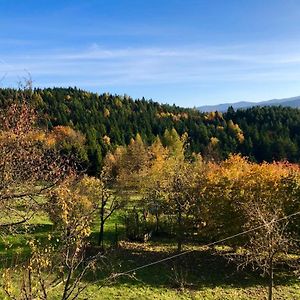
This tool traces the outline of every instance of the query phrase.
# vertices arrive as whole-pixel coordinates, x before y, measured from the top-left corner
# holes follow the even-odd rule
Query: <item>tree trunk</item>
[[[181,252],[182,248],[182,213],[180,207],[178,210],[178,216],[177,223],[178,221],[177,227],[178,225],[177,236],[177,248],[178,252]]]
[[[105,224],[104,217],[104,207],[102,206],[100,210],[100,226],[99,233],[98,246],[104,247],[104,222]]]
[[[98,242],[98,246],[101,246],[103,249],[104,245],[104,223],[101,219],[100,224],[99,237]]]
[[[68,298],[68,294],[69,286],[71,279],[73,271],[73,270],[71,267],[68,271],[68,273],[64,288],[64,291],[62,296],[62,300],[66,300]]]
[[[159,216],[157,212],[155,213],[156,223],[156,227],[155,232],[158,233],[159,229]]]
[[[27,298],[32,299],[33,299],[32,294],[32,279],[31,274],[31,270],[29,267],[28,272],[28,279],[29,293],[29,297]]]
[[[99,233],[98,246],[101,246],[102,250],[104,247],[104,225],[105,221],[104,217],[105,211],[105,206],[106,202],[105,201],[104,194],[102,194],[101,202],[100,213],[100,228]]]

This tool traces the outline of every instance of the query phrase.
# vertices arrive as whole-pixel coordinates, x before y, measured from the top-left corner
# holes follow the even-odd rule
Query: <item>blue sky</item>
[[[1,86],[13,86],[30,71],[35,86],[75,86],[95,92],[125,93],[135,98],[142,97],[151,98],[160,102],[192,107],[201,105],[244,100],[256,101],[300,95],[300,1],[296,0],[136,0],[37,0],[0,0],[0,68]]]

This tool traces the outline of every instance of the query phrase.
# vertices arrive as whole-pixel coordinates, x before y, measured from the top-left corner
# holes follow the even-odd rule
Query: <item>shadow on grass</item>
[[[47,234],[52,231],[54,230],[54,225],[52,224],[38,224],[34,225],[31,225],[31,228],[28,229],[30,233],[31,232],[35,234],[43,233],[47,233]]]
[[[184,287],[193,290],[198,290],[216,287],[229,288],[247,288],[262,285],[266,285],[266,279],[262,277],[259,273],[248,269],[237,271],[237,266],[234,262],[230,262],[220,253],[213,249],[205,250],[199,246],[193,252],[174,259],[162,262],[136,271],[134,276],[120,276],[112,284],[117,287],[126,284],[132,286],[148,285],[154,287],[161,287],[178,289]],[[114,226],[109,226],[105,232],[104,238],[107,251],[105,254],[106,257],[104,266],[101,271],[87,276],[86,280],[91,282],[103,279],[110,275],[112,271],[117,274],[154,262],[164,259],[177,253],[176,250],[176,244],[168,237],[158,237],[149,243],[135,243],[121,242],[120,248],[115,248],[111,245],[116,245],[116,231]],[[33,236],[39,239],[41,243],[46,242],[49,233],[54,234],[53,225],[49,224],[39,224],[24,228],[24,234],[9,237],[13,246],[7,250],[7,245],[0,242],[0,268],[10,264],[13,265],[17,262],[25,259],[30,255],[30,250],[26,243],[29,237]],[[297,279],[287,267],[281,267],[275,275],[275,284],[288,285],[297,281]],[[96,245],[98,238],[98,232],[94,231],[89,238],[92,245]],[[117,234],[120,241],[124,235],[124,228],[120,227]],[[91,250],[99,251],[100,248],[95,247]]]
[[[196,250],[196,251],[172,260],[166,261],[138,270],[131,276],[120,276],[112,285],[119,286],[125,284],[133,286],[148,285],[152,287],[179,288],[185,287],[192,290],[197,290],[216,287],[229,288],[247,288],[264,285],[267,285],[267,280],[258,273],[249,268],[237,271],[237,266],[234,262],[230,262],[222,255],[214,250]],[[112,264],[115,273],[120,273],[163,259],[177,253],[174,251],[156,251],[153,247],[149,249],[145,246],[137,247],[126,247],[125,243],[125,247],[121,247],[107,254],[107,259]],[[281,269],[275,277],[275,283],[282,285],[289,285],[298,279],[292,275],[291,270],[285,269]],[[103,272],[96,275],[103,278],[110,273]]]
[[[6,237],[0,240],[0,269],[16,265],[21,264],[27,260],[30,255],[31,251],[28,242],[32,240],[38,241],[40,245],[45,245],[49,243],[48,239],[50,234],[54,237],[56,233],[52,224],[32,224],[28,226],[19,226],[17,229],[17,234],[4,235]]]

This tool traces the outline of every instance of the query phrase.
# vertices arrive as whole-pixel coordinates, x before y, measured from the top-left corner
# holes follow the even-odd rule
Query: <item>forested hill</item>
[[[231,153],[241,153],[257,161],[288,160],[293,162],[300,161],[300,111],[296,109],[280,107],[258,107],[235,111],[230,107],[226,113],[212,112],[208,114],[201,113],[194,109],[181,108],[176,106],[165,105],[143,99],[134,100],[127,96],[121,96],[106,94],[99,95],[74,88],[49,88],[47,89],[35,89],[32,93],[31,98],[34,105],[43,116],[43,125],[50,129],[59,125],[68,126],[80,131],[86,136],[86,144],[84,150],[87,154],[91,173],[95,173],[100,168],[102,159],[106,153],[117,145],[127,144],[139,133],[145,143],[151,143],[158,135],[164,143],[164,134],[174,128],[179,135],[188,133],[188,153],[199,152],[205,156],[217,159],[223,159]],[[0,104],[2,108],[13,99],[16,91],[12,89],[0,89]]]

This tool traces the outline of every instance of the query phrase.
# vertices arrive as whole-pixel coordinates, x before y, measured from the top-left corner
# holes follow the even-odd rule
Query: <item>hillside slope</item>
[[[143,99],[134,100],[130,97],[106,94],[99,95],[74,88],[51,88],[47,89],[35,89],[30,96],[30,100],[43,117],[40,125],[50,129],[58,125],[69,126],[83,133],[86,138],[85,150],[89,165],[89,172],[94,175],[100,170],[103,157],[118,145],[125,145],[139,133],[145,143],[151,144],[157,136],[164,142],[164,131],[175,128],[179,135],[188,133],[187,156],[193,152],[200,153],[207,158],[224,159],[231,153],[240,153],[255,161],[288,160],[294,162],[300,161],[300,110],[286,107],[273,106],[257,107],[237,111],[230,109],[225,113],[202,113],[196,110],[161,104]],[[4,107],[13,101],[15,90],[11,89],[0,89],[0,107]]]

